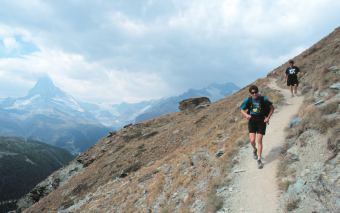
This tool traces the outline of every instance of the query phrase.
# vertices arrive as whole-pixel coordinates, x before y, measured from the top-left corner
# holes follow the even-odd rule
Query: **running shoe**
[[[261,160],[259,159],[257,160],[258,168],[258,169],[262,169],[263,168],[263,164]]]

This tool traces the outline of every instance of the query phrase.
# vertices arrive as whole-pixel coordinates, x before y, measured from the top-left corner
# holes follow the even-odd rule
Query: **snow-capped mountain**
[[[49,77],[45,76],[40,78],[32,89],[29,90],[28,94],[24,97],[18,98],[16,99],[10,98],[1,103],[0,104],[1,107],[6,110],[31,111],[35,113],[40,112],[49,112],[53,109],[67,113],[84,113],[85,111],[75,99],[71,96],[67,94],[54,85],[52,81]]]
[[[104,126],[89,112],[84,109],[78,101],[55,86],[50,78],[46,76],[39,79],[35,86],[30,90],[26,96],[19,98],[9,98],[5,99],[0,102],[0,135],[11,136],[18,136],[40,140],[66,149],[74,153],[81,152],[85,150],[108,132],[110,129]]]

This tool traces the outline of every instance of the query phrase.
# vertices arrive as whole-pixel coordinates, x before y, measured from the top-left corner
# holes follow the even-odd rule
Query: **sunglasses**
[[[253,94],[257,94],[259,92],[257,91],[252,91],[249,93]]]

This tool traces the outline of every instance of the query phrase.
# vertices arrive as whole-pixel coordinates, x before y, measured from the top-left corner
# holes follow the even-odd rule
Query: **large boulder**
[[[181,111],[189,109],[196,109],[200,107],[201,106],[208,106],[211,102],[209,98],[205,97],[194,97],[196,98],[191,98],[183,100],[180,102],[179,103],[179,108]]]

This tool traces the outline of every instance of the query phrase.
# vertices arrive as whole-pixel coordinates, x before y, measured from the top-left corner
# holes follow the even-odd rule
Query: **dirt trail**
[[[291,97],[290,91],[287,89],[283,89],[277,86],[274,80],[272,80],[269,86],[274,89],[279,90],[284,96],[286,104],[283,106],[276,109],[271,119],[265,136],[263,140],[263,155],[264,169],[258,169],[256,162],[252,156],[252,150],[249,145],[245,148],[241,150],[237,158],[240,163],[234,167],[232,184],[228,191],[227,199],[225,203],[228,202],[227,206],[224,210],[224,212],[257,212],[261,213],[270,212],[280,212],[278,205],[278,200],[279,192],[276,179],[276,170],[279,158],[280,148],[284,143],[284,130],[288,125],[292,116],[296,115],[304,97],[300,96]]]

